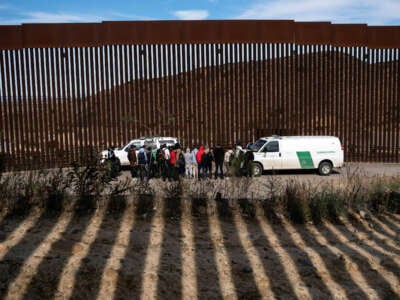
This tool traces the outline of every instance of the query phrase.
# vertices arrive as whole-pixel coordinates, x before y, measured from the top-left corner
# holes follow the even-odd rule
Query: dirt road
[[[329,176],[319,176],[315,170],[298,170],[270,172],[264,172],[263,176],[258,179],[262,181],[268,180],[268,177],[272,175],[282,180],[289,180],[293,179],[301,181],[308,181],[315,185],[321,184],[339,182],[346,179],[350,176],[355,175],[365,178],[373,178],[378,176],[381,177],[383,176],[388,177],[400,176],[400,164],[390,163],[346,163],[345,167],[339,169],[335,169],[333,173]],[[121,172],[121,178],[130,177],[129,171],[125,170]]]

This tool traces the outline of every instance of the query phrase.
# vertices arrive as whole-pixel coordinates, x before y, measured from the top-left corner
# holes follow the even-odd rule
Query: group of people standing
[[[136,147],[132,146],[128,152],[128,157],[130,164],[132,177],[138,177],[143,180],[155,177],[160,177],[163,179],[176,180],[180,177],[193,178],[213,178],[223,178],[227,173],[235,160],[240,160],[240,168],[248,170],[241,175],[247,176],[251,176],[251,164],[254,157],[250,149],[245,150],[238,144],[226,151],[221,145],[217,144],[213,149],[203,145],[195,146],[191,149],[188,147],[183,151],[181,145],[178,143],[172,146],[162,145],[158,150],[143,146],[137,151]]]

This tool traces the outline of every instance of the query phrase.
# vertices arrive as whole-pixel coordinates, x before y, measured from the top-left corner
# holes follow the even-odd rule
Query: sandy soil
[[[285,221],[273,224],[263,217],[260,211],[254,220],[248,220],[236,209],[231,216],[221,217],[214,208],[202,217],[191,216],[190,202],[184,201],[181,214],[174,218],[166,217],[163,201],[158,201],[154,215],[136,217],[131,206],[119,213],[109,214],[104,208],[90,214],[82,216],[66,211],[57,216],[50,217],[34,212],[22,219],[0,219],[0,299],[68,299],[134,299],[138,298],[183,299],[275,299],[399,299],[400,291],[400,215],[384,215],[370,219],[360,219],[340,225],[325,224],[318,226],[309,224],[305,226],[293,225]]]

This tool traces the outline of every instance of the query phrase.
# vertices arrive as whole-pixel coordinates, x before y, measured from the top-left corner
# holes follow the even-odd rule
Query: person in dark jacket
[[[253,174],[253,165],[254,155],[252,149],[251,151],[251,147],[248,147],[246,150],[245,154],[244,152],[244,160],[243,171],[243,175],[247,177],[251,177]]]
[[[221,179],[224,175],[223,172],[224,154],[225,156],[224,149],[220,146],[222,145],[217,144],[214,150],[215,171],[215,179],[217,179],[218,175]]]
[[[147,152],[144,145],[139,150],[137,154],[138,171],[140,180],[147,180],[148,178],[147,169],[148,163]]]
[[[134,145],[132,145],[129,150],[128,153],[128,159],[130,163],[130,170],[132,178],[136,177],[136,171],[137,161],[136,150],[136,146]]]
[[[212,151],[209,150],[211,149],[206,148],[203,153],[201,162],[203,170],[203,177],[211,177],[212,175],[212,167],[213,155]]]

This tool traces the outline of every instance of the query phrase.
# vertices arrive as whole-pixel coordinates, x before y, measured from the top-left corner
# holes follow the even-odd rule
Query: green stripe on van
[[[311,155],[309,151],[306,151],[302,152],[296,152],[297,156],[298,157],[301,168],[305,168],[307,169],[314,168],[314,165],[312,160]]]

